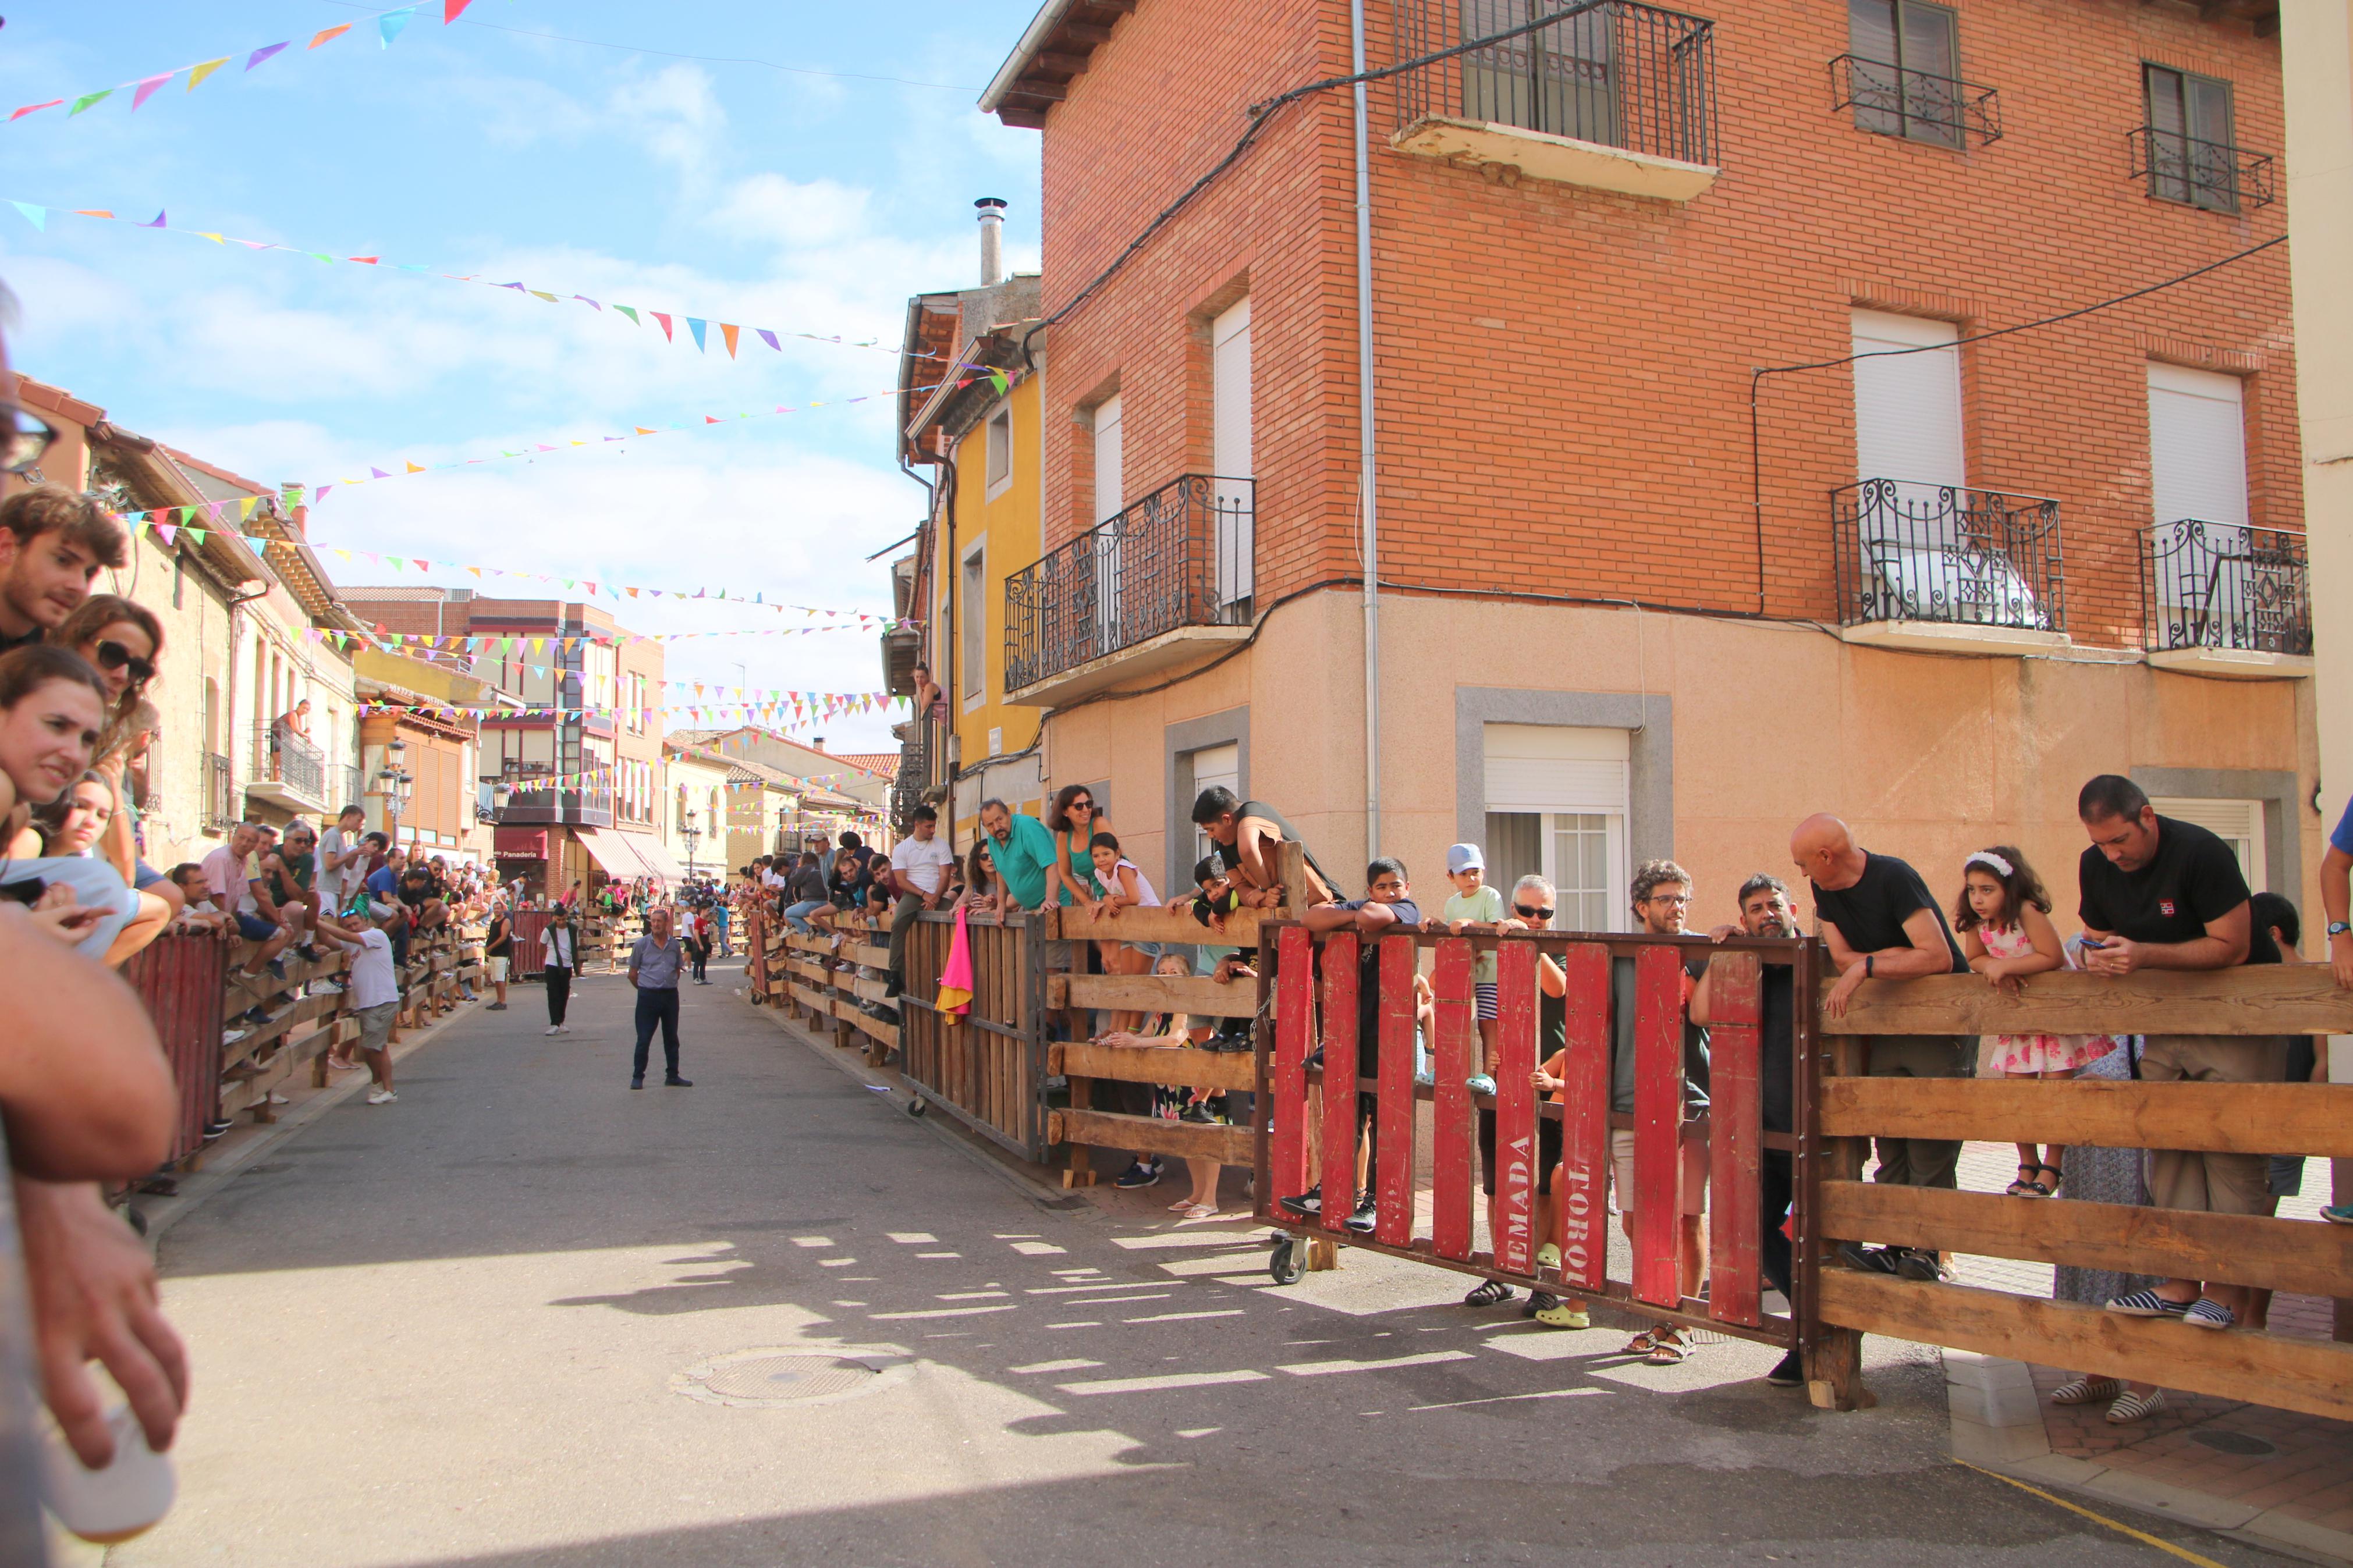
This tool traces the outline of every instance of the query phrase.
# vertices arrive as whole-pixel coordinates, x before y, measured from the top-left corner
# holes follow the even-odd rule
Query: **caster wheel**
[[[131,1227],[138,1236],[144,1237],[148,1234],[148,1221],[142,1212],[134,1205],[125,1205],[121,1211]]]
[[[927,1115],[928,1104],[920,1095],[911,1099],[906,1108],[906,1112],[910,1117],[919,1119]]]
[[[1305,1246],[1295,1238],[1287,1238],[1274,1247],[1269,1267],[1269,1274],[1275,1284],[1285,1286],[1296,1283],[1306,1272]]]

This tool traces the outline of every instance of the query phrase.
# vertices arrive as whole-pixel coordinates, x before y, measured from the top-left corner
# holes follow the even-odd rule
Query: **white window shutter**
[[[1857,310],[1852,319],[1852,353],[1862,356],[1853,363],[1857,479],[1887,479],[1922,487],[1961,486],[1967,483],[1957,327],[1948,322]],[[1924,352],[1890,353],[1900,349]]]

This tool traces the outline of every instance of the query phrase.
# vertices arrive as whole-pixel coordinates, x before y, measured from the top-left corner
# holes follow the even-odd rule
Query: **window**
[[[1115,530],[1101,526],[1124,510],[1123,399],[1115,394],[1096,407],[1093,422],[1094,512],[1098,527],[1094,541],[1092,568],[1095,578],[1095,606],[1100,646],[1107,648],[1121,646],[1120,626],[1122,567],[1121,541]]]
[[[2163,523],[2186,519],[2243,526],[2248,521],[2242,383],[2238,377],[2152,363],[2147,369],[2154,521]]]
[[[175,610],[182,609],[185,574],[185,557],[175,551],[173,560],[172,607]]]
[[[1625,730],[1491,723],[1484,727],[1487,879],[1507,897],[1521,875],[1541,874],[1554,884],[1557,899],[1555,929],[1598,931],[1625,930],[1630,922],[1626,893],[1630,876],[1627,843],[1631,737]]]
[[[976,545],[965,555],[962,563],[958,656],[963,696],[968,702],[981,698],[986,687],[985,545]]]
[[[2239,211],[2238,151],[2234,145],[2231,86],[2226,82],[2155,65],[2143,65],[2147,113],[2145,165],[2151,196],[2224,212]]]
[[[1001,408],[989,417],[986,430],[986,480],[988,498],[993,499],[1010,479],[1013,467],[1010,408]]]
[[[1246,298],[1216,317],[1210,326],[1212,351],[1212,468],[1216,511],[1217,590],[1220,606],[1250,597],[1254,584],[1252,484],[1229,482],[1253,479],[1250,303]]]
[[[2152,797],[2151,804],[2159,815],[2210,829],[2232,847],[2251,892],[2267,889],[2266,849],[2263,802],[2245,799],[2177,798]]]
[[[1188,752],[1192,780],[1192,797],[1182,803],[1188,820],[1193,800],[1211,787],[1222,787],[1240,795],[1238,742],[1229,742]],[[1188,875],[1191,866],[1213,852],[1214,847],[1202,828],[1196,826],[1193,830],[1193,850],[1185,868]]]
[[[1117,514],[1124,507],[1122,434],[1122,400],[1116,394],[1097,406],[1093,417],[1093,445],[1094,520],[1099,522]]]
[[[1966,484],[1958,331],[1951,322],[1857,310],[1851,318],[1852,353],[1862,357],[1853,362],[1857,479],[1886,479],[1926,489]]]
[[[1963,144],[1963,85],[1958,81],[1957,20],[1952,9],[1917,0],[1849,0],[1852,79],[1849,90],[1859,129],[1957,148]]]

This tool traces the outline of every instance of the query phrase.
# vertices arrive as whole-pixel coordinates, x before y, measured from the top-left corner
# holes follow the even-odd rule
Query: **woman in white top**
[[[541,939],[543,966],[550,1023],[545,1034],[551,1036],[570,1031],[565,1022],[571,983],[576,969],[576,934],[570,924],[569,910],[558,904],[550,913]]]
[[[1090,841],[1091,854],[1103,895],[1092,905],[1091,920],[1115,919],[1123,908],[1158,907],[1162,901],[1139,867],[1124,857],[1114,835],[1098,831]],[[1095,945],[1104,973],[1135,975],[1150,973],[1164,950],[1162,942],[1124,942],[1100,938]],[[1131,1030],[1139,1026],[1144,1015],[1124,1011],[1113,1017],[1114,1030]]]

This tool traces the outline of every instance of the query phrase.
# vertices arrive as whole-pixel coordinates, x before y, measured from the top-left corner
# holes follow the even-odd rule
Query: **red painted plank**
[[[1643,946],[1637,953],[1634,1093],[1633,1292],[1640,1300],[1672,1307],[1681,1301],[1678,1257],[1680,1224],[1680,1127],[1683,1107],[1683,975],[1679,949],[1669,945]]]
[[[1312,936],[1302,927],[1282,929],[1276,945],[1277,1011],[1270,1144],[1270,1191],[1260,1195],[1261,1214],[1287,1219],[1276,1206],[1279,1198],[1301,1194],[1308,1188],[1304,1060],[1309,1049],[1314,998],[1314,948]]]
[[[1520,1276],[1533,1269],[1536,1139],[1533,1071],[1537,1061],[1534,945],[1525,942],[1502,942],[1498,957],[1499,1012],[1495,1108],[1496,1200],[1493,1211],[1494,1262],[1498,1269]]]
[[[1440,941],[1432,979],[1436,1011],[1437,1056],[1433,1121],[1433,1242],[1439,1257],[1467,1262],[1472,1254],[1475,1150],[1474,1106],[1465,1080],[1473,1073],[1478,1040],[1474,1014],[1472,943],[1460,938]]]
[[[1322,1227],[1328,1232],[1339,1233],[1353,1208],[1356,1188],[1355,1127],[1358,1053],[1359,938],[1350,931],[1328,935],[1323,950],[1324,1002],[1322,1039],[1324,1057],[1323,1093]]]
[[[1417,947],[1412,937],[1392,936],[1381,940],[1379,952],[1379,1029],[1377,1066],[1378,1094],[1376,1186],[1377,1197],[1377,1239],[1388,1246],[1409,1246],[1414,1218],[1415,1060],[1416,1010],[1413,981],[1417,966]]]
[[[225,989],[229,949],[210,935],[161,935],[129,961],[121,973],[147,1009],[174,1076],[179,1101],[173,1143],[167,1163],[176,1163],[202,1148],[204,1129],[215,1117],[218,1098]]]
[[[1710,1100],[1711,1104],[1710,1311],[1715,1321],[1761,1327],[1760,1200],[1761,1124],[1760,1072],[1761,963],[1753,952],[1717,955],[1710,964]]]
[[[1563,1280],[1572,1287],[1598,1294],[1605,1288],[1608,1250],[1609,1110],[1610,1091],[1609,1019],[1610,957],[1608,949],[1598,944],[1579,944],[1567,948],[1559,956],[1566,978],[1566,1055],[1563,1071],[1563,1170],[1556,1179]]]

